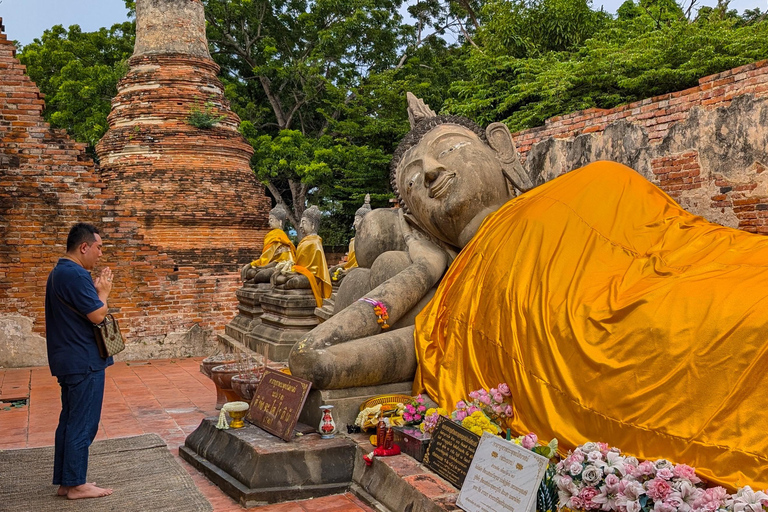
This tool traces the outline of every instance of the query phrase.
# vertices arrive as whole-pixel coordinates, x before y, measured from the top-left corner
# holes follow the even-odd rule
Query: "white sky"
[[[127,12],[123,0],[0,0],[0,12],[8,39],[18,41],[22,44],[28,44],[35,38],[41,36],[44,30],[58,24],[68,27],[73,24],[78,24],[84,32],[94,31],[102,27],[109,27],[114,24],[127,20]],[[731,0],[730,6],[740,12],[757,7],[764,11],[768,9],[768,0]],[[594,6],[603,5],[607,11],[613,13],[624,0],[593,0]],[[717,0],[697,0],[697,5],[716,5]]]

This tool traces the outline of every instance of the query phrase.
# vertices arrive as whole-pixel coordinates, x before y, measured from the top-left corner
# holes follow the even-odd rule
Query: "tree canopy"
[[[606,108],[694,86],[699,78],[768,57],[768,19],[758,8],[739,14],[721,0],[718,6],[696,9],[696,0],[681,5],[672,0],[627,0],[614,15],[593,8],[590,0],[412,0],[405,4],[400,0],[204,0],[211,55],[220,66],[226,96],[242,121],[241,131],[255,149],[251,167],[275,200],[287,204],[295,227],[307,205],[318,204],[327,216],[320,233],[327,245],[344,245],[351,234],[352,216],[369,192],[375,206],[385,206],[390,196],[387,167],[392,152],[408,128],[404,92],[411,91],[440,113],[463,114],[482,124],[503,120],[514,131],[540,125],[548,118],[592,107]],[[91,33],[55,26],[19,52],[19,57],[47,97],[46,117],[54,126],[66,128],[76,139],[93,145],[104,132],[112,96],[133,47],[134,25],[125,23]]]

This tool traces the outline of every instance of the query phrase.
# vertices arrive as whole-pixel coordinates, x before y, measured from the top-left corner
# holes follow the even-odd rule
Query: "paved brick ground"
[[[178,457],[178,448],[204,417],[216,415],[214,384],[198,370],[201,357],[180,360],[155,360],[144,362],[118,363],[106,370],[104,409],[97,440],[153,433],[160,435],[166,442],[171,451],[192,477],[196,485],[213,506],[216,512],[243,511],[241,507],[195,469]],[[0,424],[0,449],[14,449],[52,445],[60,407],[59,386],[46,367],[0,370]],[[247,509],[262,512],[346,512],[373,511],[354,496],[347,494]],[[29,398],[29,406],[8,408],[11,400]]]

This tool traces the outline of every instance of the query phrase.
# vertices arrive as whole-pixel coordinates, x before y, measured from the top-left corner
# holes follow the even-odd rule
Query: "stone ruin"
[[[68,228],[76,221],[98,224],[106,244],[102,263],[116,272],[110,304],[129,344],[120,359],[166,358],[209,354],[215,346],[215,334],[234,316],[236,305],[235,290],[240,286],[238,267],[257,253],[266,230],[269,202],[249,166],[252,148],[237,130],[239,120],[223,98],[223,86],[217,77],[218,67],[208,55],[202,3],[198,0],[138,0],[137,42],[127,75],[121,80],[109,119],[109,130],[96,149],[101,163],[96,166],[85,154],[85,145],[73,142],[62,130],[53,130],[42,118],[44,99],[15,56],[15,47],[0,33],[0,229],[4,242],[0,248],[0,366],[46,365],[44,338],[44,293],[46,276],[64,250]],[[194,127],[188,121],[193,109],[210,110],[220,121],[208,130]]]

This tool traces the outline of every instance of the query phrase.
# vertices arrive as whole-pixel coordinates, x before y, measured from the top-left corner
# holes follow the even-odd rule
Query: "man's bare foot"
[[[57,496],[62,497],[63,497],[67,496],[68,490],[72,488],[69,486],[60,485],[57,491]],[[94,482],[89,484],[94,485]]]
[[[71,500],[90,498],[95,498],[107,496],[113,493],[113,489],[102,488],[98,487],[91,483],[87,483],[78,486],[70,487],[67,493],[67,498]]]

